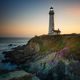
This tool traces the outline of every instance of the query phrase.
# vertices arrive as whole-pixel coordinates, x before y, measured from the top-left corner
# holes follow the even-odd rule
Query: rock
[[[79,61],[80,59],[80,36],[78,35],[60,35],[56,36],[50,35],[44,35],[40,36],[36,36],[34,37],[30,40],[29,40],[27,44],[23,46],[19,46],[13,49],[13,50],[6,53],[5,54],[6,59],[22,67],[19,67],[27,71],[28,71],[27,69],[31,68],[30,65],[31,67],[30,63],[33,63],[42,58],[44,58],[44,56],[46,56],[50,55],[51,52],[55,53],[53,52],[57,53],[56,55],[54,54],[56,58],[51,60],[53,60],[53,63],[55,59],[55,63],[58,63],[53,65],[56,65],[53,67],[54,66],[50,66],[52,67],[50,71],[49,70],[48,74],[43,72],[42,70],[41,72],[33,71],[34,73],[36,72],[36,76],[40,78],[42,80],[74,80],[71,78],[75,77],[74,78],[77,76],[75,75],[80,76],[80,73],[78,72],[80,67],[80,63],[74,63],[72,62],[71,61],[72,58],[75,62],[76,60]],[[45,71],[46,66],[44,63],[44,68],[43,68]],[[78,77],[77,79],[73,79],[75,80],[79,80]],[[28,65],[28,67],[26,70],[26,66]],[[69,62],[67,65],[67,59],[68,61]],[[70,62],[72,63],[70,64],[69,64]],[[37,69],[36,66],[35,69]],[[48,56],[47,58],[49,58]],[[76,57],[73,57],[74,56]],[[67,68],[69,69],[66,69]]]
[[[26,72],[22,70],[20,71],[13,71],[6,74],[3,74],[3,76],[6,76],[4,77],[0,77],[1,80],[32,80],[33,75]]]
[[[13,46],[13,44],[9,44],[8,46]]]
[[[0,70],[0,75],[5,74],[11,72],[8,70]]]
[[[80,62],[76,61],[75,60],[74,62],[70,63],[69,67],[70,65],[70,71],[75,75],[80,76]]]
[[[58,52],[60,51],[60,55],[65,55],[61,53],[62,52],[66,53],[67,54],[63,57],[68,58],[69,58],[70,55],[74,55],[77,56],[78,61],[80,57],[79,58],[79,53],[80,45],[79,45],[80,41],[80,37],[77,35],[73,36],[75,35],[57,35],[59,36],[55,35],[57,36],[49,35],[43,35],[41,36],[36,36],[34,37],[30,40],[29,40],[27,44],[22,46],[19,46],[15,48],[11,51],[6,53],[5,56],[6,58],[12,62],[19,63],[17,64],[21,63],[20,64],[24,63],[28,61],[28,62],[33,61],[39,56],[44,56],[50,53],[47,53],[51,51],[54,52]],[[75,53],[76,54],[73,54],[73,50]],[[68,48],[68,52],[66,52],[67,50]],[[64,48],[68,47],[67,48],[67,49]],[[78,46],[76,46],[77,44]]]

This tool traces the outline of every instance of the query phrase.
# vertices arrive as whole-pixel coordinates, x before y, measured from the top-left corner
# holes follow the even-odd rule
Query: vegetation
[[[16,64],[17,64],[18,68],[18,69],[22,69],[28,72],[29,73],[33,74],[38,78],[40,79],[30,78],[32,77],[25,78],[28,76],[25,77],[13,79],[11,80],[39,80],[39,79],[42,80],[80,80],[80,35],[76,34],[70,34],[68,35],[58,35],[52,36],[54,35],[48,35],[36,36],[34,37],[30,40],[29,40],[28,44],[23,47],[18,47],[16,48],[12,51],[10,51],[6,53],[5,54],[6,59],[9,59],[6,61],[10,61]]]
[[[38,52],[39,52],[39,53],[44,55],[44,52],[46,55],[46,53],[51,51],[54,52],[58,52],[65,48],[68,48],[68,54],[67,52],[65,57],[69,57],[72,56],[76,59],[80,60],[80,50],[79,52],[80,48],[80,35],[74,34],[76,35],[71,35],[73,34],[69,35],[59,35],[51,36],[53,35],[48,35],[38,36],[40,37],[36,36],[30,40],[31,41],[27,44],[30,45],[33,43],[35,43],[34,49],[37,43],[38,45],[39,43],[39,48],[40,48]]]

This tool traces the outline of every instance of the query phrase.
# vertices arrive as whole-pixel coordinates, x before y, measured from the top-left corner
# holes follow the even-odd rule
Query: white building
[[[49,13],[49,30],[48,34],[51,35],[59,35],[61,31],[59,29],[57,30],[54,29],[54,12],[53,7],[51,7]]]

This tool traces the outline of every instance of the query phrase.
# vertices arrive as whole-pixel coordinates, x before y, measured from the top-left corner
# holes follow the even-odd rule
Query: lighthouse
[[[49,13],[49,30],[48,34],[51,35],[59,35],[61,31],[59,29],[57,30],[54,29],[54,12],[53,7],[51,7]]]

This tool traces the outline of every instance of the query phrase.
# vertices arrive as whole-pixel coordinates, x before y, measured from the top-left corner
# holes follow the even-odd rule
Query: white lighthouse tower
[[[49,30],[48,34],[51,35],[59,35],[60,34],[60,30],[59,29],[57,30],[54,29],[54,12],[53,7],[51,7],[49,13]]]
[[[50,34],[54,31],[52,31],[54,28],[54,12],[53,7],[51,7],[49,13],[49,34]]]

